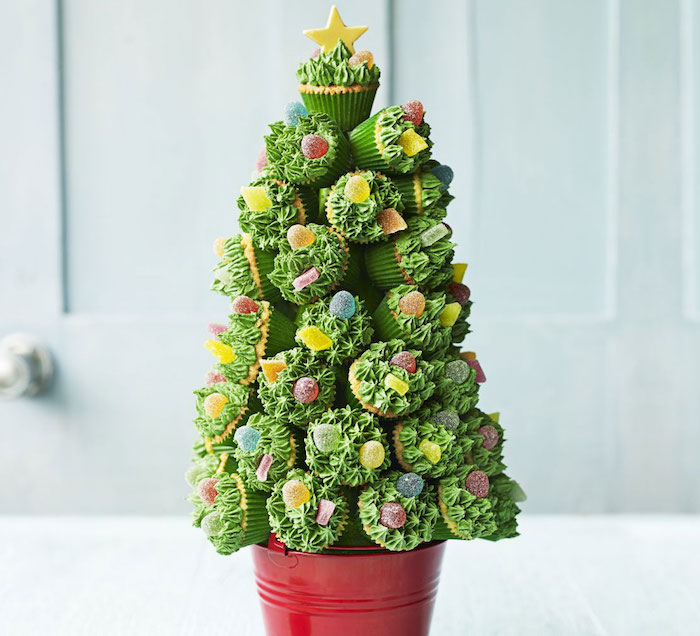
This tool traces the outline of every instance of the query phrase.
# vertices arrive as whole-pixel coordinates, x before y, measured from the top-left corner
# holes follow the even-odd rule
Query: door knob
[[[10,399],[37,394],[49,384],[53,376],[54,369],[51,354],[45,346],[34,338],[24,334],[12,334],[0,340],[0,399]]]

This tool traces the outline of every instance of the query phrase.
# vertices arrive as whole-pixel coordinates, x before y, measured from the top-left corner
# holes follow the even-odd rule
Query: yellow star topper
[[[349,50],[351,54],[355,54],[353,43],[367,30],[368,26],[361,26],[349,27],[344,24],[335,5],[331,9],[326,27],[322,29],[312,29],[304,30],[303,34],[321,46],[323,52],[328,52],[336,46],[338,39],[342,40]]]

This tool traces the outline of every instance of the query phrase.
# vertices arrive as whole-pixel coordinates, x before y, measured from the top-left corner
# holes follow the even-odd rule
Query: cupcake
[[[326,484],[332,486],[341,485],[356,486],[377,481],[381,471],[389,467],[390,455],[386,437],[376,416],[366,411],[347,407],[329,410],[309,425],[306,438],[306,460],[310,470]]]
[[[492,503],[492,507],[497,529],[492,535],[482,537],[493,541],[505,538],[512,538],[518,536],[517,525],[517,516],[521,510],[516,503],[525,501],[526,496],[518,483],[504,474],[501,474],[490,480],[489,496]]]
[[[367,51],[352,52],[340,38],[337,44],[330,50],[321,52],[301,63],[296,72],[297,79],[300,83],[298,88],[307,109],[311,112],[325,113],[331,116],[340,126],[343,131],[349,131],[369,116],[376,92],[379,85],[380,70],[375,64],[371,52]]]
[[[356,126],[349,134],[353,158],[358,168],[376,170],[392,175],[398,175],[412,173],[423,164],[430,159],[432,143],[430,139],[430,126],[424,121],[422,104],[415,99],[404,105],[385,108]]]
[[[303,224],[316,219],[318,207],[318,199],[315,191],[308,188],[292,185],[276,179],[262,177],[254,180],[250,185],[242,188],[237,203],[239,210],[239,227],[249,235],[253,243],[262,250],[276,251],[280,241],[285,240],[288,229],[295,224]]]
[[[185,479],[192,490],[187,499],[193,504],[192,518],[194,527],[199,527],[202,518],[209,512],[208,507],[197,493],[197,486],[201,480],[213,477],[219,467],[220,461],[215,455],[207,455],[195,458],[185,474]]]
[[[346,499],[339,488],[332,487],[300,469],[296,469],[289,472],[285,478],[276,483],[267,502],[267,507],[271,529],[288,548],[308,552],[320,552],[337,541],[347,522],[348,504]]]
[[[462,439],[467,439],[471,441],[471,447],[463,449],[469,464],[473,464],[486,473],[489,477],[493,477],[502,472],[506,467],[503,463],[503,454],[504,432],[499,423],[499,413],[488,415],[477,408],[472,408],[462,418],[463,424],[462,428],[463,432]]]
[[[262,542],[268,539],[270,531],[264,496],[247,488],[241,478],[236,474],[221,472],[200,481],[195,490],[203,515],[194,525],[201,528],[218,553],[228,555],[246,546]]]
[[[452,342],[452,330],[463,308],[454,299],[450,302],[443,292],[421,293],[417,286],[404,284],[391,288],[374,313],[374,322],[378,336],[383,339],[399,338],[404,340],[408,346],[422,349],[427,358],[445,353]]]
[[[350,253],[344,237],[331,228],[315,223],[307,226],[295,226],[295,232],[290,234],[288,241],[284,241],[279,244],[279,252],[274,260],[274,266],[269,276],[270,281],[279,288],[280,292],[285,299],[296,304],[306,304],[326,295],[342,282],[350,265]]]
[[[348,374],[349,389],[352,397],[366,410],[386,418],[393,418],[408,414],[418,409],[422,403],[431,396],[435,388],[432,378],[434,370],[430,362],[422,360],[422,351],[408,348],[402,340],[393,339],[387,342],[374,343],[358,358],[351,365]]]
[[[373,333],[372,322],[364,308],[363,301],[346,290],[340,290],[333,297],[319,299],[315,303],[303,306],[299,315],[296,336],[297,343],[308,350],[307,354],[337,366],[359,355],[370,344]]]
[[[269,168],[284,181],[297,185],[318,188],[329,186],[348,170],[351,162],[350,145],[345,135],[336,122],[324,113],[313,113],[296,118],[296,125],[289,125],[281,120],[270,125],[271,133],[265,137],[266,153]]]
[[[462,342],[466,336],[471,331],[468,319],[470,315],[472,304],[470,300],[470,291],[468,287],[460,282],[451,281],[448,285],[445,292],[448,303],[459,303],[461,310],[452,327],[451,337],[452,343],[458,344]]]
[[[421,216],[407,219],[407,230],[395,235],[392,241],[370,247],[365,254],[365,260],[367,271],[373,283],[381,289],[389,289],[404,282],[429,290],[441,288],[447,285],[453,275],[452,261],[455,244],[450,240],[451,232],[448,226],[434,219]]]
[[[452,170],[447,166],[431,160],[416,170],[413,174],[398,176],[393,179],[394,184],[400,193],[405,207],[405,215],[424,215],[432,218],[441,219],[445,217],[447,213],[446,207],[455,198],[447,192],[452,179]]]
[[[376,543],[385,549],[395,551],[412,550],[420,544],[431,540],[434,527],[439,516],[433,488],[423,482],[422,478],[414,473],[403,474],[396,471],[389,471],[377,483],[367,486],[360,496],[358,502],[359,514],[365,533]]]
[[[232,298],[243,295],[260,300],[264,299],[273,303],[279,301],[281,297],[279,290],[270,283],[267,276],[273,270],[274,254],[255,247],[247,233],[227,239],[218,239],[215,243],[215,252],[222,259],[214,269],[215,277],[211,289],[221,294]]]
[[[335,375],[333,371],[312,358],[303,349],[295,348],[282,352],[271,359],[261,361],[263,373],[258,376],[258,393],[266,413],[277,420],[300,427],[306,427],[308,423],[319,417],[332,406],[335,398]]]
[[[441,402],[445,408],[453,409],[461,415],[466,414],[478,401],[478,385],[476,381],[476,371],[470,367],[466,360],[455,354],[449,353],[441,357],[431,360],[435,370],[434,379],[436,385],[435,392],[435,398]]]
[[[193,451],[198,458],[215,457],[217,461],[224,464],[224,468],[230,472],[235,472],[237,465],[234,458],[235,445],[235,441],[232,435],[225,439],[215,442],[209,438],[203,437],[198,438],[193,445]]]
[[[391,180],[379,173],[372,171],[359,171],[345,174],[335,183],[325,201],[325,211],[330,224],[350,241],[358,243],[372,243],[383,240],[407,227],[406,223],[400,213],[403,209],[401,196]]]
[[[194,421],[196,427],[204,437],[214,442],[222,441],[230,436],[249,410],[249,403],[251,396],[251,388],[240,384],[229,382],[219,382],[195,391],[197,416]]]

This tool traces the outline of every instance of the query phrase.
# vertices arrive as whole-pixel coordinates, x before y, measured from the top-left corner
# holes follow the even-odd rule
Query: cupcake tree
[[[301,99],[281,108],[256,162],[257,176],[243,183],[237,200],[239,233],[215,241],[216,264],[212,289],[228,298],[228,322],[209,324],[206,345],[214,358],[203,387],[195,391],[195,458],[187,473],[194,523],[222,555],[248,545],[265,542],[271,532],[291,550],[317,553],[334,546],[370,545],[389,552],[410,551],[436,539],[499,539],[517,535],[517,502],[525,498],[518,484],[503,473],[503,430],[497,414],[488,415],[477,408],[480,385],[487,379],[475,353],[460,349],[470,330],[471,292],[463,281],[467,264],[453,263],[455,243],[446,217],[451,203],[452,169],[436,160],[423,104],[416,99],[370,113],[381,73],[370,50],[356,50],[355,42],[367,27],[345,27],[333,6],[327,27],[304,32],[320,46],[296,70]]]

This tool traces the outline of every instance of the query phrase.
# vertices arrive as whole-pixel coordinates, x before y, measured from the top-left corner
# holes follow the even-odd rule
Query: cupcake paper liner
[[[389,289],[397,285],[409,282],[404,275],[403,271],[397,261],[394,242],[390,242],[374,246],[365,251],[365,263],[366,269],[373,283],[378,287],[382,289]]]
[[[407,215],[417,215],[423,213],[422,208],[416,196],[416,189],[415,182],[417,177],[420,184],[420,173],[407,175],[393,179],[394,186],[400,191],[405,208],[404,213]]]
[[[319,217],[319,200],[315,190],[302,186],[297,186],[297,194],[302,205],[304,214],[303,219],[299,221],[299,223],[306,224],[316,222]]]
[[[405,336],[391,310],[388,306],[387,297],[385,296],[376,309],[373,315],[373,319],[378,332],[382,334],[382,339],[387,340],[394,338],[403,339]]]
[[[300,85],[299,90],[303,101],[309,112],[322,112],[327,114],[336,121],[344,132],[351,130],[369,116],[378,86],[363,87],[358,85],[343,87],[337,86],[331,87],[335,92],[320,92],[330,87],[313,87],[306,85]]]
[[[271,356],[281,351],[292,348],[296,346],[295,339],[296,327],[293,321],[291,320],[277,309],[274,309],[270,318],[268,326],[268,339],[266,345],[265,355]]]
[[[392,170],[383,158],[376,142],[375,131],[376,122],[381,111],[362,122],[350,132],[349,137],[353,158],[356,165],[363,169],[370,169],[391,174]]]
[[[270,527],[268,515],[266,507],[266,493],[257,492],[246,488],[246,500],[245,523],[244,539],[242,543],[242,547],[267,541],[270,533]]]

